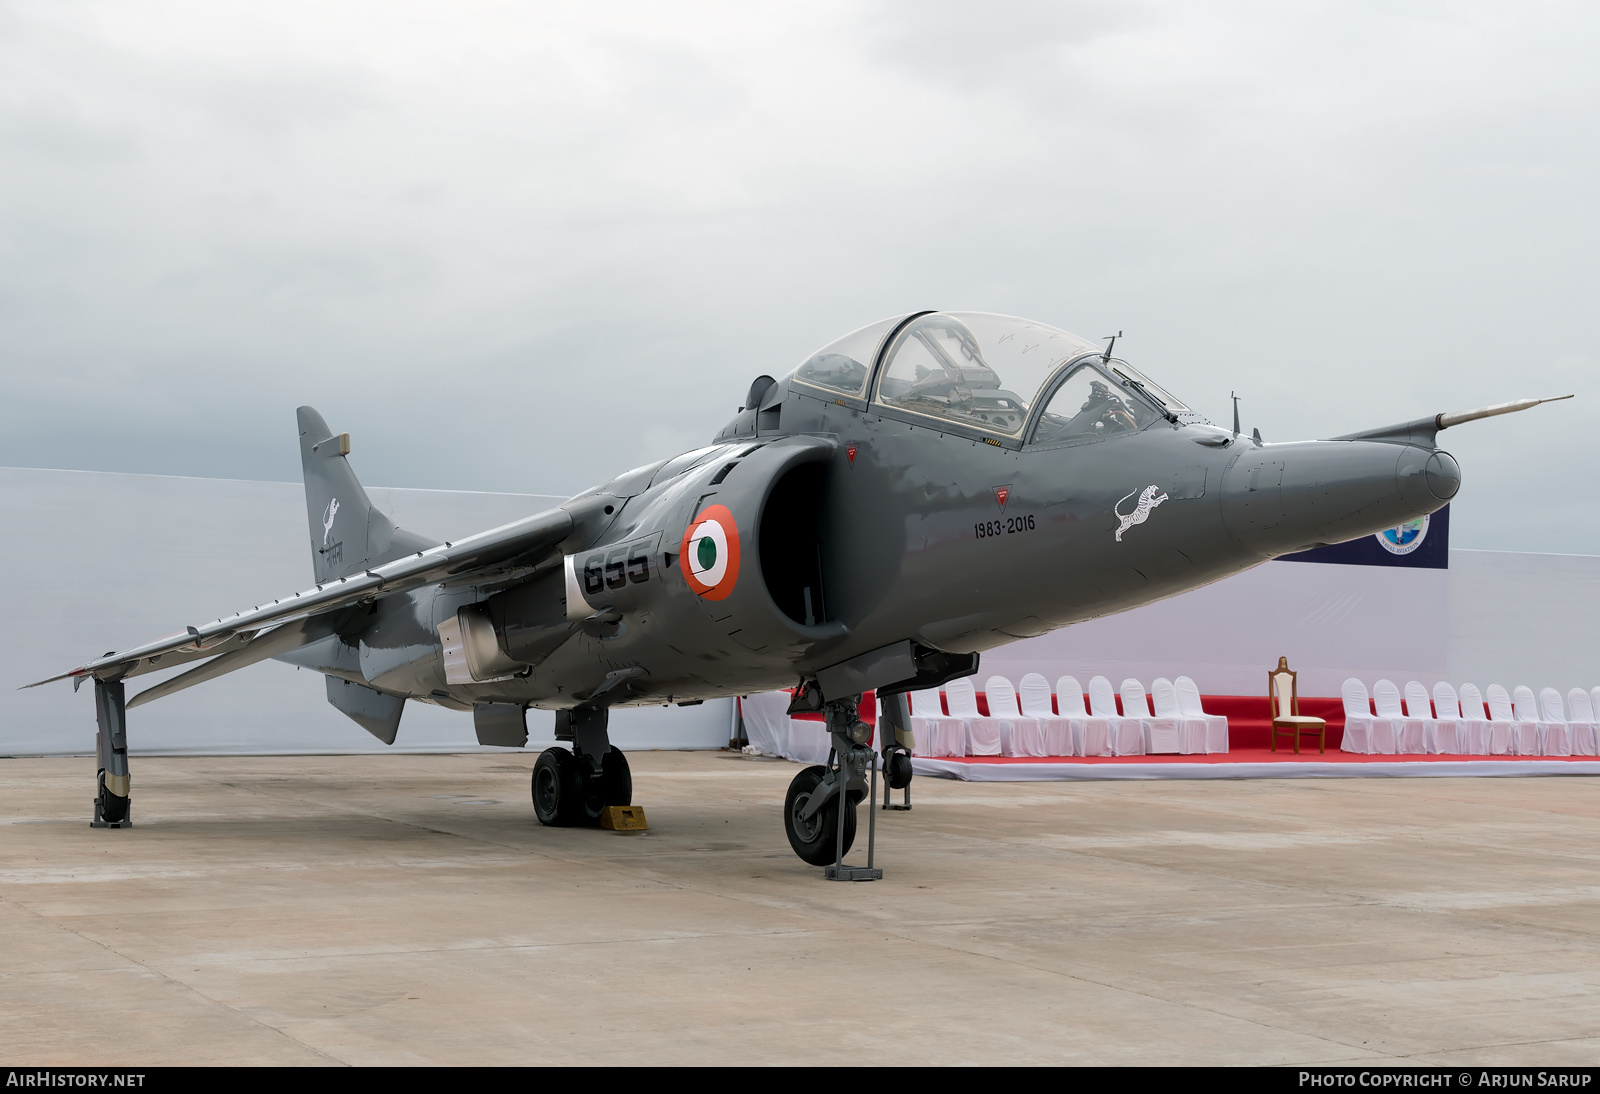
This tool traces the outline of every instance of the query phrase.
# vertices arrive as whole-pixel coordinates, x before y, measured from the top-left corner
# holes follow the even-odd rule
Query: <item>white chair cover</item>
[[[1009,679],[999,676],[991,676],[986,682],[985,690],[991,718],[999,725],[1002,755],[1013,757],[1043,757],[1048,755],[1042,729],[1037,719],[1023,716],[1019,708],[1017,695]]]
[[[1517,755],[1544,755],[1547,725],[1540,721],[1538,708],[1532,689],[1524,685],[1517,685],[1513,691],[1513,713],[1516,724]]]
[[[911,710],[910,725],[914,740],[913,754],[928,757],[961,757],[965,755],[966,742],[964,726],[960,719],[946,716],[941,705],[940,694],[937,689],[909,692]]]
[[[1411,750],[1406,746],[1416,744],[1416,752],[1422,752],[1422,727],[1419,721],[1412,730],[1402,712],[1399,690],[1393,682],[1386,679],[1379,679],[1373,687],[1373,704],[1377,719],[1374,726],[1373,752],[1384,754],[1406,753]]]
[[[1044,677],[1036,673],[1028,673],[1020,680],[1019,693],[1022,715],[1037,720],[1043,736],[1045,755],[1062,757],[1075,755],[1072,719],[1058,715],[1052,708],[1050,686]]]
[[[1541,727],[1542,754],[1550,756],[1569,756],[1573,754],[1573,739],[1571,727],[1567,721],[1560,694],[1556,689],[1547,687],[1539,692],[1539,711]]]
[[[1180,709],[1185,716],[1205,719],[1207,724],[1205,752],[1225,754],[1229,751],[1228,722],[1226,716],[1207,713],[1203,711],[1201,696],[1197,684],[1188,676],[1180,676],[1173,682],[1178,695]]]
[[[1476,685],[1465,683],[1460,688],[1460,699],[1462,714],[1460,740],[1464,755],[1490,755],[1491,724],[1480,692]]]
[[[1421,722],[1423,727],[1423,750],[1430,754],[1439,754],[1442,750],[1439,746],[1438,736],[1440,727],[1433,713],[1431,698],[1425,686],[1418,681],[1408,681],[1405,690],[1405,709],[1407,717]],[[1451,744],[1454,744],[1454,726],[1450,725]]]
[[[1157,718],[1152,715],[1149,700],[1141,682],[1131,677],[1123,681],[1120,691],[1124,715],[1140,717],[1141,723],[1142,744],[1146,754],[1175,754],[1179,752],[1180,732],[1176,718]]]
[[[1489,755],[1517,755],[1517,724],[1513,713],[1510,694],[1499,684],[1490,684],[1487,689],[1486,703],[1490,718]],[[1536,725],[1534,731],[1536,737]]]
[[[1119,756],[1144,754],[1143,719],[1137,716],[1125,716],[1118,713],[1114,693],[1108,679],[1103,676],[1094,676],[1089,684],[1090,710],[1092,715],[1106,719],[1111,729],[1111,754]]]
[[[1063,676],[1058,680],[1056,689],[1057,705],[1061,715],[1071,718],[1074,728],[1074,750],[1073,755],[1091,757],[1111,755],[1111,723],[1104,718],[1091,716],[1085,706],[1084,689],[1074,676]]]
[[[975,691],[970,678],[961,678],[948,683],[945,690],[947,705],[951,716],[961,719],[965,730],[965,754],[970,756],[1001,755],[999,726],[995,720],[983,716],[978,710]]]
[[[1347,678],[1340,687],[1345,720],[1341,751],[1364,754],[1374,753],[1373,742],[1377,720],[1372,714],[1367,690],[1363,682],[1355,678]],[[1392,741],[1392,728],[1388,734]]]
[[[1158,720],[1170,719],[1177,725],[1179,737],[1178,752],[1182,754],[1202,754],[1206,752],[1207,720],[1202,716],[1190,716],[1183,713],[1176,688],[1167,678],[1157,678],[1152,682],[1151,695],[1155,715]]]
[[[1466,753],[1465,734],[1458,697],[1454,689],[1449,683],[1441,681],[1435,684],[1433,690],[1433,703],[1437,719],[1437,725],[1435,730],[1438,753],[1458,755]]]
[[[1579,688],[1574,688],[1569,691],[1567,699],[1570,717],[1569,724],[1572,734],[1572,755],[1600,756],[1600,725],[1596,725],[1596,717],[1590,694]]]

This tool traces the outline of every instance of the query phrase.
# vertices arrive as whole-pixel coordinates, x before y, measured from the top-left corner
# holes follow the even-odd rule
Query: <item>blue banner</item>
[[[1400,526],[1354,540],[1282,556],[1280,560],[1289,561],[1424,568],[1448,568],[1449,509],[1447,505],[1435,513]]]

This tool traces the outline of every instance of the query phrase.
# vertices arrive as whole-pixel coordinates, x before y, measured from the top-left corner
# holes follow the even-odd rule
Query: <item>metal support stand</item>
[[[904,811],[910,811],[912,807],[910,796],[910,787],[908,783],[903,791],[903,804],[891,803],[891,796],[892,790],[887,777],[884,781],[885,794],[881,808],[885,810]]]
[[[126,713],[124,684],[120,680],[106,681],[95,679],[94,692],[97,722],[97,795],[93,802],[92,828],[131,828],[130,778],[125,727]]]
[[[837,881],[869,881],[882,879],[883,871],[873,865],[875,850],[875,824],[876,810],[869,807],[868,861],[866,866],[850,866],[843,863],[845,810],[849,808],[849,789],[855,787],[868,790],[867,801],[876,801],[877,754],[865,742],[852,739],[850,731],[855,720],[855,703],[851,703],[847,718],[843,707],[829,703],[828,718],[838,764],[838,822],[836,826],[836,859],[833,865],[824,867],[825,879]],[[863,776],[870,768],[870,787],[863,787]]]

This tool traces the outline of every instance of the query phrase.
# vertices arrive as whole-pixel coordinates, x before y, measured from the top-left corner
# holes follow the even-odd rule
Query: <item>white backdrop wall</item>
[[[1452,550],[1446,571],[1278,561],[1154,605],[985,652],[980,677],[1040,672],[1053,682],[1060,675],[1152,678],[1187,673],[1209,694],[1257,694],[1280,654],[1301,670],[1304,694],[1335,695],[1345,676],[1435,679],[1567,688],[1600,684],[1600,557]],[[0,689],[0,755],[91,750],[94,730],[91,697],[62,683],[20,692],[16,686],[66,670],[96,653],[137,643],[308,584],[311,560],[300,484],[0,468],[1,555],[7,627],[0,641],[7,686]],[[162,700],[130,714],[130,743],[138,750],[209,752],[386,751],[382,745],[326,704],[321,676],[269,661]],[[539,511],[560,499],[542,496],[379,488],[369,493],[402,526],[440,538],[458,537]],[[730,704],[616,711],[616,740],[626,748],[719,747],[729,738]],[[408,705],[395,750],[435,751],[476,748],[470,716],[414,702]],[[529,747],[545,747],[554,717],[531,711]]]
[[[68,670],[94,654],[136,644],[309,585],[312,567],[301,484],[0,468],[0,573],[5,574],[4,615],[11,623],[0,640],[5,686],[0,686],[0,755],[92,752],[95,728],[90,688],[74,694],[66,681],[19,692],[18,686]],[[450,751],[478,749],[470,715],[420,703],[408,703],[394,748],[383,745],[327,703],[322,675],[268,660],[130,712],[129,745],[136,751],[212,753]],[[442,539],[457,538],[534,513],[564,500],[546,496],[369,488],[373,501],[405,528]],[[727,745],[733,704],[724,700],[696,707],[617,710],[612,717],[613,739],[624,748],[712,748]],[[530,711],[528,748],[544,748],[552,741],[553,713]],[[134,684],[162,679],[154,673]]]

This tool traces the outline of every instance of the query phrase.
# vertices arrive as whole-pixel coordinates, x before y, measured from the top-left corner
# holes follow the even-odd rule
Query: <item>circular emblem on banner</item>
[[[711,505],[699,513],[688,525],[680,547],[680,567],[691,588],[701,597],[711,600],[722,600],[732,593],[737,580],[740,560],[739,533],[731,511],[721,505]]]
[[[1378,542],[1389,553],[1403,556],[1411,553],[1421,546],[1427,534],[1429,523],[1429,516],[1425,516],[1393,528],[1383,530],[1375,535]]]

